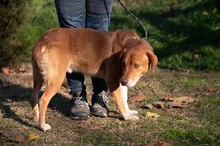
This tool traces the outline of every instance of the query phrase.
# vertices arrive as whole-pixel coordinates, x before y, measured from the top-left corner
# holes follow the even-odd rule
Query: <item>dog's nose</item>
[[[127,79],[123,79],[122,78],[121,83],[123,86],[127,85],[128,81]]]

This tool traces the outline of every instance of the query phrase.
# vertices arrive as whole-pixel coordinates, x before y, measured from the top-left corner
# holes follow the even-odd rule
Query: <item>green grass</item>
[[[52,130],[44,133],[38,130],[37,124],[32,121],[32,110],[30,106],[29,99],[32,89],[32,77],[30,73],[7,75],[0,73],[0,132],[7,133],[22,130],[21,134],[24,133],[35,133],[39,135],[38,139],[29,143],[22,143],[19,145],[79,145],[143,145],[160,140],[163,140],[174,145],[190,146],[199,145],[220,145],[220,91],[220,73],[220,40],[220,27],[219,2],[214,0],[197,0],[193,1],[167,0],[145,0],[139,1],[123,0],[124,4],[143,22],[147,29],[149,42],[153,47],[155,52],[159,59],[158,69],[155,74],[149,73],[143,77],[137,85],[129,91],[129,98],[138,95],[143,95],[148,98],[144,101],[133,103],[129,103],[130,109],[135,109],[139,111],[140,121],[122,121],[116,111],[113,101],[110,104],[111,111],[108,118],[103,119],[101,118],[91,117],[85,121],[72,121],[69,117],[69,110],[70,96],[67,90],[62,88],[58,94],[51,101],[47,113],[47,122],[51,124]],[[14,34],[14,39],[20,43],[29,43],[27,50],[23,55],[29,59],[34,42],[47,30],[54,27],[59,27],[57,16],[53,0],[34,0],[26,5],[28,11],[26,16],[29,21],[20,27],[18,34]],[[142,28],[115,0],[113,9],[110,30],[111,31],[118,29],[134,29],[141,37],[145,36]],[[169,96],[175,97],[186,96],[190,96],[194,98],[195,102],[184,109],[153,109],[149,110],[141,108],[145,104],[156,101],[163,97]],[[161,116],[157,119],[149,119],[145,117],[147,111],[154,112]],[[91,84],[88,78],[86,80],[89,102],[91,97]],[[3,142],[0,136],[0,145],[15,145],[15,143]],[[5,84],[10,86],[5,88]]]
[[[136,2],[131,2],[126,5],[134,12],[134,14],[140,18],[145,25],[148,31],[148,40],[152,45],[154,47],[155,51],[159,58],[159,66],[162,68],[166,68],[178,70],[185,69],[197,70],[204,71],[220,71],[219,64],[220,58],[219,53],[220,55],[220,44],[218,40],[219,36],[220,26],[220,16],[217,12],[217,1],[209,0],[201,1],[203,0],[189,1],[179,1],[175,0],[169,1],[164,1],[156,0],[151,2],[147,1],[142,1],[142,5]],[[138,24],[134,22],[133,18],[129,18],[127,12],[119,12],[120,6],[114,9],[117,12],[113,12],[113,16],[112,20],[113,30],[117,27],[122,27],[131,29],[135,29],[138,33],[143,35],[143,31]],[[114,14],[117,14],[115,19]],[[124,19],[124,21],[119,21]]]
[[[111,99],[110,107],[111,111],[108,118],[103,118],[91,117],[85,121],[72,121],[69,116],[69,110],[70,96],[67,89],[62,88],[56,96],[50,102],[47,112],[46,120],[52,127],[51,131],[43,132],[38,130],[37,124],[32,121],[32,110],[30,106],[29,99],[32,89],[32,77],[30,73],[8,75],[0,74],[0,95],[1,99],[0,104],[0,132],[9,134],[13,131],[23,131],[18,134],[31,133],[39,134],[39,138],[29,143],[22,143],[19,145],[39,145],[43,144],[50,145],[112,145],[143,145],[160,140],[176,145],[188,146],[205,145],[220,145],[220,105],[220,83],[220,73],[214,73],[192,72],[189,73],[165,70],[159,70],[155,74],[149,73],[142,77],[135,87],[129,90],[129,97],[140,95],[144,95],[148,98],[144,101],[133,103],[129,103],[129,108],[138,110],[140,119],[139,121],[123,121],[117,113],[114,102]],[[178,109],[174,108],[160,109],[143,109],[142,106],[168,96],[176,97],[185,96],[193,97],[195,103],[189,104],[187,108]],[[90,105],[91,95],[91,82],[87,76],[86,81],[88,94],[88,98]],[[145,116],[148,111],[156,113],[161,116],[157,119],[150,119]],[[1,144],[14,145],[15,143],[4,142],[0,140]],[[9,84],[9,87],[5,88],[4,84]],[[46,88],[44,87],[42,91]]]

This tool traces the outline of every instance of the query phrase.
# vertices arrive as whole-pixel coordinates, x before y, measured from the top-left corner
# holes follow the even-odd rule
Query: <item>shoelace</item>
[[[81,107],[85,105],[86,104],[87,105],[86,101],[83,100],[82,97],[77,97],[74,102],[74,105],[77,107]]]
[[[103,94],[99,97],[101,97],[102,101],[100,101],[103,105],[104,103],[104,105],[108,110],[108,106],[109,100],[108,96],[107,96]]]

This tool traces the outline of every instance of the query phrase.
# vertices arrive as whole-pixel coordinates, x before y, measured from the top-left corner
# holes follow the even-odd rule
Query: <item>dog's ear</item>
[[[152,52],[147,52],[147,55],[149,59],[149,64],[151,64],[151,71],[154,73],[155,72],[158,61],[158,59],[156,55]]]

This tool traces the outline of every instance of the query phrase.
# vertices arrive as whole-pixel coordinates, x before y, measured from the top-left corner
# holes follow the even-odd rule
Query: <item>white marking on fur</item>
[[[67,71],[68,73],[72,73],[73,71],[73,69],[69,67],[67,67]]]
[[[51,126],[50,125],[45,123],[46,124],[40,125],[40,123],[38,127],[45,132],[46,131],[51,129]]]
[[[123,86],[120,84],[122,99],[123,97],[123,104],[125,105],[126,113],[123,113],[123,116],[125,120],[139,120],[139,117],[134,114],[138,114],[138,112],[134,110],[130,110],[128,106],[127,100],[128,98],[128,88],[125,86]]]
[[[41,51],[42,54],[46,52],[46,48],[48,48],[46,46],[42,46]]]
[[[69,73],[76,72],[74,73],[79,72],[80,72],[79,66],[78,68],[76,65],[71,65],[69,66],[68,66],[66,71]]]
[[[125,106],[127,113],[129,111],[128,102],[127,104],[128,96],[128,88],[126,86],[122,86],[120,83],[121,93],[123,99],[123,103]]]
[[[139,78],[135,79],[134,81],[130,81],[127,83],[127,87],[130,87],[128,88],[135,86],[136,83],[138,82]]]
[[[50,66],[48,66],[49,59],[48,57],[47,50],[46,46],[43,46],[41,49],[41,56],[38,62],[37,63],[39,67],[44,80],[45,82],[48,78],[49,73],[50,75]]]
[[[134,36],[133,38],[132,36],[133,39],[138,40],[138,38]]]

